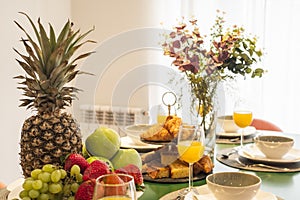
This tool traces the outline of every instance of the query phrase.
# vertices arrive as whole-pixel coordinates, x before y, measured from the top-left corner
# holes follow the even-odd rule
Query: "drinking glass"
[[[200,160],[204,153],[205,146],[204,145],[205,137],[204,135],[204,131],[202,127],[197,125],[190,125],[184,124],[180,126],[180,128],[177,140],[177,147],[180,158],[182,160],[188,163],[189,165],[189,179],[188,188],[186,188],[180,191],[179,194],[184,199],[192,199],[196,198],[197,199],[196,195],[198,195],[198,194],[197,190],[193,188],[193,164],[199,160]]]
[[[248,104],[242,101],[240,101],[235,105],[233,115],[233,119],[236,125],[240,128],[241,128],[241,132],[240,147],[241,148],[243,147],[244,133],[244,129],[250,125],[251,125],[252,120],[253,116],[252,112]]]
[[[158,124],[164,124],[166,120],[167,116],[168,115],[166,110],[164,109],[162,105],[159,105],[157,112],[157,119],[156,119]]]
[[[93,200],[135,200],[137,199],[136,194],[136,190],[134,182],[134,178],[130,175],[124,174],[119,174],[111,173],[113,174],[109,174],[103,175],[97,178],[94,191]]]

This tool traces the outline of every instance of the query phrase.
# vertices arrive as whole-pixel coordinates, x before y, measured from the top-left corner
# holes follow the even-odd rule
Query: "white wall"
[[[31,28],[23,15],[18,14],[19,11],[23,11],[30,15],[32,19],[36,22],[39,16],[45,26],[49,21],[56,28],[60,30],[68,18],[72,20],[77,28],[84,32],[95,26],[96,30],[91,33],[88,38],[99,42],[95,45],[89,44],[83,47],[81,51],[89,51],[100,46],[102,42],[117,34],[140,28],[151,27],[157,27],[161,28],[159,23],[164,21],[166,16],[164,16],[165,4],[158,0],[146,1],[148,0],[130,0],[124,1],[114,0],[110,1],[102,0],[89,0],[85,1],[77,0],[42,0],[15,0],[7,1],[1,0],[4,6],[0,8],[1,16],[0,20],[1,32],[1,69],[0,77],[2,93],[0,103],[2,114],[0,118],[1,127],[0,156],[1,161],[0,180],[6,183],[9,183],[21,176],[21,170],[19,164],[19,143],[21,126],[24,121],[31,113],[24,108],[18,108],[21,92],[17,90],[17,80],[13,80],[14,75],[25,74],[15,61],[17,57],[16,53],[12,50],[13,47],[21,51],[24,49],[19,40],[24,35],[16,26],[13,22],[15,20],[19,21],[28,31]],[[111,80],[110,74],[102,78],[104,82],[107,79],[114,82],[106,87],[95,85],[79,85],[80,88],[93,87],[98,95],[95,99],[101,104],[109,103],[109,99],[116,80],[121,76],[123,72],[132,68],[145,64],[151,64],[151,60],[155,60],[154,54],[161,58],[161,54],[152,49],[143,49],[142,51],[132,52],[116,61],[110,69],[117,76]],[[143,106],[149,104],[147,100],[139,101],[149,90],[142,87],[137,89],[132,95],[131,104],[136,104]],[[179,1],[167,0],[171,13],[180,13],[180,9],[172,2],[181,2]],[[79,105],[85,103],[85,92],[79,95],[83,98],[74,105]],[[147,51],[154,51],[153,55],[147,57]],[[78,64],[82,65],[82,71],[86,69],[85,62]],[[168,22],[173,25],[176,19]],[[161,16],[156,14],[161,12]],[[115,66],[123,67],[121,69]]]
[[[164,72],[155,70],[156,69],[169,67],[170,61],[167,66],[163,66],[161,61],[168,58],[162,58],[162,50],[159,44],[161,38],[158,33],[163,27],[160,23],[163,22],[165,27],[169,27],[176,23],[176,19],[181,16],[180,1],[140,0],[133,0],[121,1],[115,0],[107,1],[89,0],[88,3],[78,0],[72,0],[72,8],[73,18],[76,23],[81,29],[86,30],[94,26],[97,28],[89,36],[98,42],[95,46],[96,53],[90,57],[81,65],[81,69],[96,74],[92,77],[86,76],[81,76],[76,79],[76,86],[84,90],[79,96],[79,101],[74,102],[74,112],[76,117],[80,118],[79,107],[83,104],[87,104],[140,107],[146,109],[151,105],[161,103],[161,96],[166,89],[162,82],[167,82],[170,80]],[[171,13],[175,16],[172,21],[168,21],[166,25],[166,19]],[[126,84],[128,91],[121,89]],[[151,90],[162,91],[155,94]],[[167,6],[169,12],[165,12]],[[126,83],[121,81],[127,79]],[[128,89],[132,86],[136,88]],[[118,95],[123,97],[118,99]],[[131,93],[126,95],[125,93]]]
[[[7,183],[9,183],[21,176],[21,171],[19,165],[19,139],[21,134],[20,131],[23,122],[30,113],[24,108],[19,108],[20,101],[19,101],[21,92],[17,90],[17,81],[13,79],[13,77],[24,73],[15,60],[17,56],[13,49],[14,48],[23,51],[23,47],[19,41],[24,35],[13,22],[15,20],[21,23],[27,29],[29,29],[28,23],[23,15],[18,14],[19,11],[23,11],[30,15],[33,20],[37,21],[37,17],[41,17],[43,23],[47,26],[48,22],[52,23],[54,27],[62,27],[62,26],[70,16],[70,7],[69,0],[62,1],[60,0],[45,0],[41,1],[37,0],[13,0],[7,1],[1,0],[1,4],[0,11],[1,15],[0,22],[1,31],[0,44],[1,44],[0,51],[1,59],[0,76],[1,94],[0,106],[1,110],[0,121],[1,130],[0,133],[1,137],[0,144],[0,157],[1,161],[0,168],[0,181]]]

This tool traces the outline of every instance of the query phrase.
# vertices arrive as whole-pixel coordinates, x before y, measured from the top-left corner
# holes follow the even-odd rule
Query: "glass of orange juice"
[[[157,114],[156,119],[158,124],[164,124],[166,119],[168,115],[166,110],[164,109],[163,105],[159,105],[157,110]]]
[[[93,200],[135,200],[137,199],[135,186],[134,179],[131,175],[124,174],[120,174],[110,173],[112,174],[107,174],[100,176],[96,179],[96,183],[93,196]]]
[[[249,105],[245,104],[245,102],[241,102],[240,100],[235,106],[233,114],[233,119],[236,125],[242,129],[241,132],[240,147],[243,147],[244,133],[244,129],[249,126],[250,126],[252,122],[253,116],[251,109],[250,110]]]
[[[197,190],[193,188],[193,164],[198,161],[200,160],[204,153],[205,146],[204,145],[205,138],[203,128],[200,127],[202,126],[196,125],[190,125],[184,124],[180,126],[180,128],[177,140],[177,147],[180,158],[182,160],[188,163],[189,163],[189,183],[188,188],[183,189],[179,192],[179,196],[183,197],[182,199],[187,196],[191,197],[191,199],[194,199],[198,194]]]

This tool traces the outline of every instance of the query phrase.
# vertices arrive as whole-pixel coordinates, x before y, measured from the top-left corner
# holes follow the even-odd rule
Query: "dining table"
[[[261,190],[267,193],[273,194],[277,200],[294,200],[299,199],[300,189],[300,155],[298,155],[298,162],[295,164],[291,164],[292,168],[287,171],[283,170],[277,170],[265,168],[252,168],[243,166],[236,162],[237,152],[227,158],[223,158],[222,154],[226,153],[240,146],[238,140],[229,140],[232,142],[229,142],[223,139],[221,140],[216,139],[215,152],[213,160],[214,166],[212,173],[223,172],[237,172],[237,171],[254,174],[261,178],[262,181],[260,189]],[[155,200],[164,199],[172,200],[177,198],[165,198],[168,194],[176,192],[181,189],[188,187],[188,182],[176,182],[176,180],[170,183],[167,182],[151,181],[144,180],[144,192],[140,193],[138,200]],[[269,131],[265,131],[257,130],[256,134],[275,135],[284,135],[293,138],[295,142],[293,148],[294,148],[300,152],[300,134],[292,133]],[[205,178],[203,178],[194,182],[194,187],[201,187],[206,186],[206,182]],[[0,189],[0,200],[6,200],[9,193],[9,191],[5,189]],[[249,144],[253,144],[253,138],[252,138],[245,140]],[[262,200],[257,198],[254,200]]]
[[[237,172],[237,171],[254,174],[261,178],[262,181],[260,189],[265,192],[274,194],[278,200],[294,200],[299,199],[300,189],[300,176],[299,164],[298,162],[295,171],[287,171],[281,170],[277,171],[271,169],[253,170],[253,168],[246,168],[242,166],[234,165],[236,166],[230,166],[230,164],[226,164],[227,160],[222,158],[220,154],[234,148],[238,147],[240,143],[216,143],[215,148],[215,154],[213,160],[214,164],[213,173],[222,172]],[[139,200],[158,200],[160,199],[169,193],[188,187],[188,183],[178,183],[174,182],[170,183],[163,183],[148,181],[144,181],[145,190],[142,196],[140,196]],[[281,132],[262,130],[257,130],[257,134],[276,135],[284,135],[293,138],[295,142],[294,144],[294,148],[300,149],[300,134],[292,133]],[[206,183],[205,177],[204,179],[193,182],[195,187],[200,186],[204,186]]]

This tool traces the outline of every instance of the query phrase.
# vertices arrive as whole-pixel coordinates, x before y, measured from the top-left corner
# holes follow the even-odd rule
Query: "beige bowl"
[[[294,144],[294,140],[291,138],[283,136],[273,136],[275,135],[269,136],[264,135],[266,136],[261,135],[254,138],[254,140],[255,144],[258,148],[267,158],[276,159],[280,159],[290,151]]]
[[[228,132],[233,133],[238,131],[239,127],[234,123],[233,116],[231,115],[227,115],[223,116],[219,116],[217,119],[218,122],[221,127],[224,131],[224,132]]]
[[[134,125],[130,125],[125,127],[125,133],[132,138],[140,140],[140,134],[144,133],[145,132],[154,125],[148,124],[136,124]]]
[[[259,190],[260,188],[261,183],[261,179],[257,176],[251,174],[240,172],[219,172],[217,173],[211,174],[206,177],[206,181],[209,189],[214,195],[216,199],[221,200],[249,200],[253,199]]]

